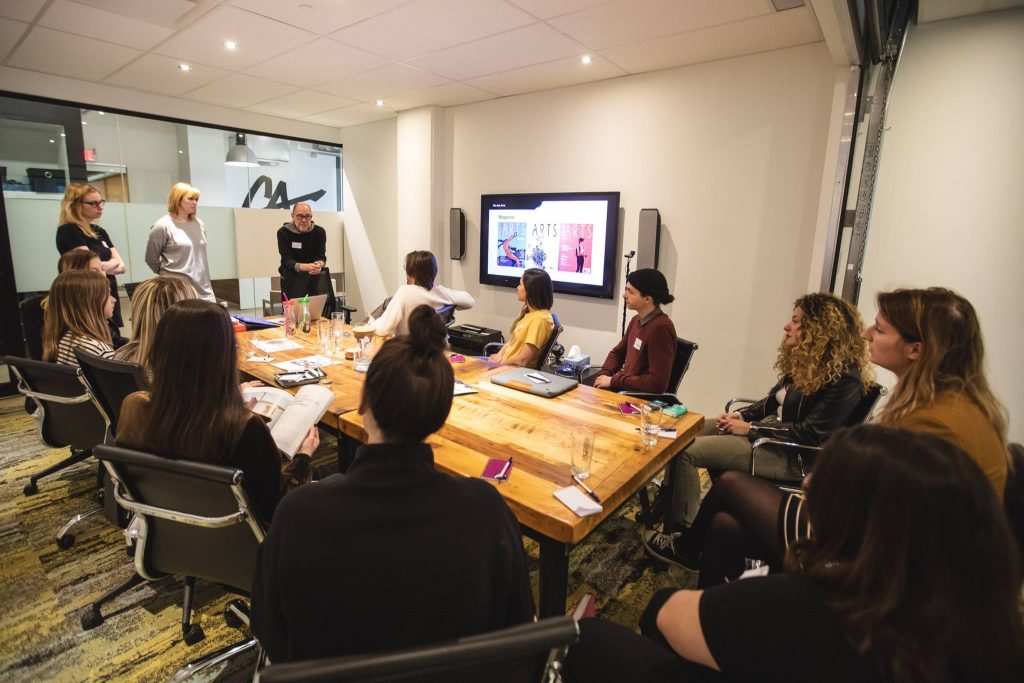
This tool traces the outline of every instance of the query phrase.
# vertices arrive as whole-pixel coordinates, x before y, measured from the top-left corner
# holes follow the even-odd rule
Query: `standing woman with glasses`
[[[215,302],[212,286],[207,251],[207,240],[203,221],[195,216],[201,191],[187,183],[179,182],[173,186],[168,199],[168,214],[157,220],[150,230],[145,257],[146,262],[157,275],[184,279],[192,284],[200,299]]]
[[[125,342],[119,331],[123,323],[115,276],[125,272],[125,265],[107,232],[96,223],[102,216],[105,203],[96,187],[82,183],[72,183],[67,186],[60,210],[60,224],[56,233],[56,247],[61,255],[74,250],[94,251],[99,257],[102,271],[109,281],[111,296],[115,299],[114,311],[108,322],[115,348]]]

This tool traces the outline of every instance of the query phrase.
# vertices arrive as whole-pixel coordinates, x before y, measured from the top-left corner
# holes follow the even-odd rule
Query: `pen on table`
[[[504,480],[508,479],[508,471],[512,464],[512,458],[510,456],[500,471],[495,477],[495,479]]]
[[[597,494],[582,481],[577,475],[573,474],[572,477],[577,484],[582,487],[587,494],[594,500],[599,503],[601,502]]]

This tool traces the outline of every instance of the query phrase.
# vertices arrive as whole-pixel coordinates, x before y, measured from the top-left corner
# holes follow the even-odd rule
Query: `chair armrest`
[[[725,405],[724,412],[732,412],[732,406],[737,403],[741,403],[747,405],[754,404],[761,399],[755,399],[738,397],[734,397],[728,401]]]
[[[806,475],[803,469],[803,460],[799,452],[815,453],[821,450],[822,447],[812,446],[769,438],[757,438],[751,445],[750,468],[750,474],[756,477],[756,450],[760,447],[767,446],[771,446],[794,449],[798,451],[797,456],[800,465],[802,477]]]
[[[504,343],[500,342],[491,342],[484,345],[483,350],[483,355],[488,355],[504,346]]]

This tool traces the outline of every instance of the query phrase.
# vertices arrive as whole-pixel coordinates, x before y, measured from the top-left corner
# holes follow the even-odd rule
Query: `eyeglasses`
[[[105,200],[100,200],[96,201],[82,201],[83,204],[91,206],[94,208],[103,208],[105,204]]]
[[[311,220],[312,218],[312,214],[294,214],[294,218],[304,220]]]

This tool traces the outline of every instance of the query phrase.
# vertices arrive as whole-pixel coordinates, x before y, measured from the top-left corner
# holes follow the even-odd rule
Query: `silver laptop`
[[[309,296],[309,307],[310,321],[314,321],[321,317],[327,300],[327,294],[321,294],[319,295],[313,295]]]
[[[503,386],[525,392],[549,398],[553,398],[578,386],[578,380],[563,377],[550,373],[524,368],[516,368],[516,369],[491,378],[491,382]]]

